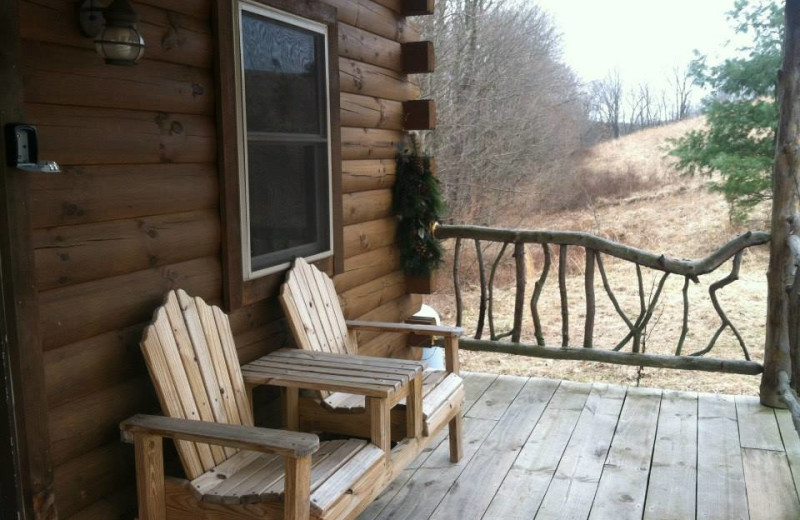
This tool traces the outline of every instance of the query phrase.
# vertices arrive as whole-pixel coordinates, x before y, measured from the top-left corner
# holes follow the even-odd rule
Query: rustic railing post
[[[778,376],[781,371],[791,374],[791,348],[798,348],[797,344],[790,346],[788,331],[788,300],[786,276],[790,269],[792,260],[787,241],[789,230],[786,222],[798,211],[798,197],[796,188],[800,179],[800,168],[797,143],[800,138],[800,103],[797,98],[800,94],[800,0],[787,0],[785,10],[785,28],[783,65],[778,78],[779,121],[776,143],[776,152],[772,178],[773,184],[773,204],[771,222],[770,260],[768,274],[768,300],[764,365],[760,391],[761,404],[777,407],[785,406],[780,398]]]
[[[561,244],[559,250],[559,271],[558,275],[559,283],[559,291],[561,304],[562,326],[562,347],[569,347],[569,314],[568,297],[566,283],[566,277],[568,254],[568,246]]]
[[[462,246],[460,237],[456,241],[454,253],[453,272],[453,277],[456,305],[456,326],[462,326],[463,304],[460,284],[459,275],[459,269],[461,248]]]
[[[525,301],[526,276],[525,261],[525,243],[519,242],[515,244],[514,254],[516,265],[516,293],[513,329],[511,340],[515,343],[520,342],[521,336],[522,323]]]
[[[583,346],[586,348],[592,348],[593,344],[593,339],[595,312],[595,299],[594,282],[595,278],[594,274],[595,270],[595,252],[589,248],[584,251],[586,255],[585,264],[585,283],[586,305],[586,316],[585,321]]]
[[[480,301],[478,322],[476,328],[475,339],[481,339],[484,327],[485,319],[487,308],[488,291],[487,290],[485,268],[482,249],[480,240],[474,240],[475,245],[479,271],[480,289]]]

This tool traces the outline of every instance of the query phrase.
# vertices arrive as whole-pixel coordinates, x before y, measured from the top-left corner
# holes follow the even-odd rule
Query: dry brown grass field
[[[505,217],[508,222],[519,222],[522,228],[584,231],[676,258],[702,258],[745,230],[767,230],[768,206],[757,208],[749,222],[735,226],[729,222],[727,206],[721,194],[710,192],[704,187],[705,180],[682,177],[672,169],[664,151],[666,140],[703,124],[699,118],[641,132],[595,146],[582,156],[576,171],[579,184],[596,184],[626,177],[635,190],[622,191],[616,196],[586,198],[590,202],[579,209],[546,213],[530,212],[520,206]],[[616,383],[697,391],[757,395],[759,377],[619,366],[597,363],[551,360],[497,354],[462,352],[463,369],[467,370]],[[753,359],[762,361],[765,326],[767,247],[750,248],[744,256],[739,280],[718,292],[722,307],[742,335]],[[682,297],[683,278],[671,277],[667,282],[646,334],[646,350],[652,353],[673,354],[681,331],[683,306]],[[721,322],[712,305],[708,291],[710,284],[726,276],[732,267],[730,261],[715,272],[700,278],[700,284],[689,284],[690,318],[684,353],[692,353],[705,347]],[[567,281],[570,311],[570,345],[582,345],[585,309],[584,290],[584,252],[578,247],[569,253]],[[613,348],[628,331],[605,293],[598,272],[595,282],[596,301],[595,348]],[[638,285],[634,265],[604,257],[611,287],[625,312],[633,321],[639,313]],[[557,248],[553,248],[553,264],[539,305],[547,346],[561,345],[561,315],[557,278]],[[496,330],[501,333],[511,328],[515,294],[511,259],[508,253],[497,276],[494,300]],[[464,323],[468,332],[474,333],[480,296],[475,255],[466,253],[461,268],[464,300]],[[426,300],[442,314],[445,324],[456,321],[450,263],[439,272],[439,291]],[[738,343],[729,329],[722,334],[709,356],[737,359],[744,358]],[[528,302],[544,258],[538,245],[530,245],[527,251]],[[650,295],[662,273],[643,269],[646,296]],[[522,341],[534,343],[532,320],[526,304],[526,315]],[[487,264],[495,258],[496,249],[486,251]],[[464,251],[475,248],[470,242]]]

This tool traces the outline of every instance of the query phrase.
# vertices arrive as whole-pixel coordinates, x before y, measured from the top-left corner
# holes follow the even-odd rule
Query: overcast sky
[[[733,0],[528,0],[534,1],[550,13],[563,34],[564,60],[585,81],[603,78],[610,70],[617,69],[626,84],[649,82],[655,86],[663,84],[665,77],[675,65],[685,66],[692,57],[693,48],[712,55],[720,52],[721,43],[734,37],[724,14],[733,8]]]

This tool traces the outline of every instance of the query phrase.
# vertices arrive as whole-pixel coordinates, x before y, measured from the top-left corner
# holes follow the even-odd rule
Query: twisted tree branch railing
[[[454,276],[457,325],[463,325],[463,300],[459,277],[459,265],[463,240],[474,240],[477,253],[481,296],[477,328],[473,337],[462,339],[461,344],[465,350],[490,351],[556,359],[588,360],[628,365],[747,374],[757,374],[763,371],[763,365],[752,361],[743,337],[727,315],[718,298],[718,292],[738,280],[744,249],[768,243],[771,235],[761,232],[748,232],[732,240],[713,253],[699,260],[676,259],[628,246],[586,233],[492,228],[475,226],[440,225],[435,229],[436,236],[441,239],[455,238]],[[645,343],[648,331],[669,275],[684,277],[682,293],[683,310],[680,336],[672,356],[645,353]],[[709,286],[709,296],[721,323],[706,346],[687,356],[684,351],[689,330],[689,281],[699,283],[699,277],[712,273],[729,260],[732,266],[729,274]],[[570,247],[582,247],[585,251],[584,286],[585,300],[584,335],[582,347],[570,347],[569,295],[567,285],[568,256]],[[558,246],[557,280],[561,315],[561,348],[546,347],[539,309],[539,302],[553,263],[551,245]],[[510,245],[513,251],[516,292],[512,328],[502,333],[496,330],[494,295],[496,273]],[[599,271],[602,288],[627,329],[625,336],[609,350],[595,349],[594,331],[596,311],[595,275]],[[627,316],[610,285],[603,255],[633,263],[636,269],[639,306],[638,317]],[[525,259],[527,252],[526,244],[540,244],[544,258],[541,274],[535,282],[529,305],[533,322],[535,345],[521,344],[527,272]],[[727,329],[731,329],[743,354],[744,360],[719,359],[705,356],[713,351],[720,336]],[[642,268],[649,268],[663,273],[646,295]],[[485,271],[484,255],[489,243],[499,243],[499,251],[491,264],[488,280]],[[800,311],[795,310],[791,337],[800,340]],[[796,265],[800,265],[800,236],[793,236],[792,242],[797,259]],[[791,294],[796,305],[800,305],[800,283],[796,283]],[[485,321],[489,323],[489,340],[482,339]],[[800,268],[791,273],[795,280],[800,281]],[[794,375],[794,381],[800,381],[800,369]],[[509,336],[512,343],[500,341]],[[631,352],[623,352],[628,346]]]

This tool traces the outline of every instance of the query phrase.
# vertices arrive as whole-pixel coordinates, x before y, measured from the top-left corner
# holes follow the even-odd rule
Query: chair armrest
[[[345,322],[349,329],[399,333],[432,336],[459,337],[464,333],[464,329],[460,327],[427,325],[399,323],[379,322],[349,320]]]
[[[259,452],[272,453],[292,458],[306,457],[319,449],[319,438],[312,434],[238,425],[223,424],[204,421],[183,419],[160,416],[138,414],[120,423],[123,441],[130,442],[135,434],[147,434],[179,440],[198,442]]]

